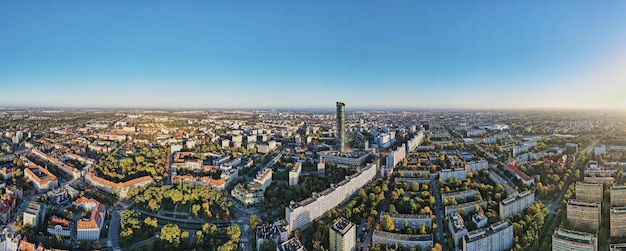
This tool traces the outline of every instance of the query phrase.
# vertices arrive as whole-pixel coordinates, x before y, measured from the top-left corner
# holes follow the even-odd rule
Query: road
[[[443,205],[441,199],[437,175],[433,175],[431,172],[431,189],[436,200],[435,205],[435,211],[437,228],[438,242],[441,243],[443,251],[447,251],[447,246],[445,243],[444,227],[443,222],[443,218],[445,217],[445,213],[443,209]]]
[[[108,235],[110,243],[111,246],[114,250],[119,248],[119,238],[120,218],[120,212],[116,210],[111,213],[111,220],[109,224],[109,233]]]
[[[596,144],[600,141],[602,137],[598,139],[584,149],[580,154],[574,169],[569,176],[563,188],[559,193],[558,196],[546,204],[546,206],[549,210],[549,213],[538,235],[539,236],[533,244],[530,250],[534,250],[539,241],[544,234],[547,229],[552,223],[560,206],[560,203],[563,198],[573,179],[575,174],[575,170],[578,170],[584,163],[580,160],[582,159],[580,156],[583,156],[591,151]]]

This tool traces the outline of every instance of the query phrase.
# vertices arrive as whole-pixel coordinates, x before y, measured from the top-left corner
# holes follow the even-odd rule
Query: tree
[[[250,216],[249,225],[251,229],[256,229],[257,226],[261,223],[262,223],[262,220],[259,218],[254,214]]]
[[[181,233],[181,229],[177,225],[173,224],[168,224],[164,226],[163,227],[159,236],[159,239],[173,245],[174,247],[178,247],[180,244]]]
[[[238,242],[240,238],[241,234],[240,226],[235,224],[230,226],[226,229],[226,233],[229,237],[231,241],[232,239],[234,242]]]
[[[393,220],[389,215],[384,215],[381,221],[381,225],[384,231],[391,231],[395,229],[395,224]]]
[[[263,242],[260,246],[260,247],[259,251],[274,251],[276,250],[276,246],[275,242],[270,240],[271,241],[263,241]]]

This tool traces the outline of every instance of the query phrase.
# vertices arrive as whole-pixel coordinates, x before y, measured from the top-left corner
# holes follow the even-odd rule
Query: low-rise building
[[[68,220],[63,219],[52,216],[48,224],[47,232],[51,234],[51,235],[55,235],[58,234],[65,237],[69,237],[70,235],[70,224]]]
[[[52,189],[56,188],[58,186],[58,182],[57,177],[47,170],[35,164],[30,163],[29,166],[24,169],[24,177],[25,177],[32,181],[35,188],[38,192],[46,191]]]
[[[430,250],[433,246],[433,236],[430,234],[425,235],[405,234],[401,234],[374,230],[372,237],[372,245],[381,244],[392,246],[397,244],[402,247],[410,249],[411,248],[421,247],[422,250]]]
[[[385,215],[389,215],[393,220],[396,228],[401,229],[406,227],[410,228],[417,229],[422,227],[422,225],[427,225],[428,227],[432,227],[432,219],[430,214],[394,214],[385,212],[381,212],[380,219],[382,219]]]
[[[77,222],[76,227],[77,232],[76,239],[79,240],[98,240],[100,237],[100,233],[103,227],[106,213],[106,207],[99,202],[93,199],[89,199],[82,197],[73,202],[75,205],[84,209],[85,211],[90,212],[88,218],[82,219]]]

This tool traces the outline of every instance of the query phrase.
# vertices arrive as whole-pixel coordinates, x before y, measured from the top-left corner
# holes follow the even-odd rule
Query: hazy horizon
[[[591,2],[545,2],[535,1],[484,3],[470,2],[451,3],[443,2],[254,2],[250,3],[216,2],[109,2],[0,2],[0,91],[3,95],[0,107],[39,107],[127,109],[330,109],[340,99],[351,109],[387,109],[550,110],[559,109],[626,110],[626,24],[626,1]]]

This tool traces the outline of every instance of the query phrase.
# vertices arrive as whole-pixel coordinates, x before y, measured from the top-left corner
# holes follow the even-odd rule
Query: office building
[[[356,251],[356,238],[357,226],[351,222],[344,218],[340,218],[339,220],[330,227],[329,236],[329,251]]]
[[[346,137],[345,132],[346,134],[345,119],[345,104],[342,102],[337,102],[336,105],[336,113],[337,135],[337,151],[341,152],[345,152],[346,150]]]
[[[597,236],[594,234],[588,233],[565,229],[557,228],[552,236],[552,251],[596,251],[597,249]]]
[[[601,202],[590,202],[570,199],[567,204],[567,218],[570,224],[574,228],[579,229],[583,227],[587,227],[595,232],[599,229],[599,225],[601,221]]]
[[[601,202],[603,198],[603,185],[601,184],[592,183],[588,183],[577,181],[575,187],[576,195],[576,199],[585,201],[594,202]]]

